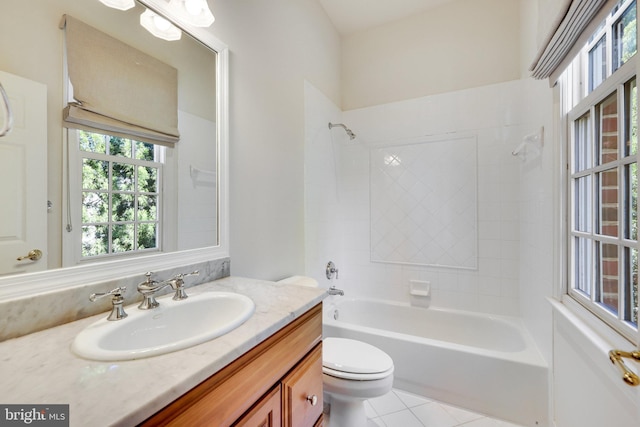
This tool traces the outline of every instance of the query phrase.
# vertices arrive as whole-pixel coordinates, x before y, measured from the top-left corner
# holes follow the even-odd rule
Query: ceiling
[[[353,33],[419,13],[452,0],[318,0],[325,10],[339,32],[344,35]]]

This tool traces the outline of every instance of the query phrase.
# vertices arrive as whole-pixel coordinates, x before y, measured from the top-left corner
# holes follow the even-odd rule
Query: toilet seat
[[[359,341],[341,338],[329,337],[323,340],[323,373],[334,377],[352,380],[375,380],[384,378],[393,373],[394,368],[392,359],[383,351],[369,344]]]

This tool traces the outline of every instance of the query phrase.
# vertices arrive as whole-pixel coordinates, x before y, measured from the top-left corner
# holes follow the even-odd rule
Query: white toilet
[[[392,389],[394,365],[392,359],[383,351],[369,344],[355,340],[342,338],[326,337],[323,341],[323,389],[329,398],[330,406],[329,427],[365,427],[367,422],[364,405],[364,400],[384,395]]]
[[[331,337],[324,337],[323,342],[323,388],[330,404],[329,427],[366,427],[367,421],[364,405],[365,400],[385,395],[392,389],[394,365],[390,356],[376,347],[360,341],[350,339]],[[280,281],[282,283],[314,287],[319,286],[314,279],[300,276],[294,276]]]

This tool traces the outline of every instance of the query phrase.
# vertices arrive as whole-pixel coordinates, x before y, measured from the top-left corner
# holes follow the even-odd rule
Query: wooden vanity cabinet
[[[141,426],[201,426],[224,427],[228,426],[259,427],[312,427],[323,426],[322,409],[322,304],[318,304],[298,318],[142,423]]]
[[[276,387],[256,403],[250,411],[234,424],[234,427],[278,427],[282,426],[282,399],[281,386],[279,383]]]
[[[283,406],[283,410],[284,418],[283,427],[292,427],[313,426],[322,413],[323,404],[322,393],[322,348],[320,343],[282,380]]]

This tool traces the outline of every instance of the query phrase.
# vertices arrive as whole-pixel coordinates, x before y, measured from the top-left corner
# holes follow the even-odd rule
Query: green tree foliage
[[[83,159],[82,176],[83,196],[82,223],[82,257],[88,257],[116,253],[121,253],[157,247],[158,219],[157,211],[159,167],[136,165],[136,162],[155,162],[156,151],[154,145],[125,138],[103,135],[79,130],[80,150],[89,153],[95,153],[95,157],[88,153]],[[104,155],[111,156],[113,160],[105,160]]]

